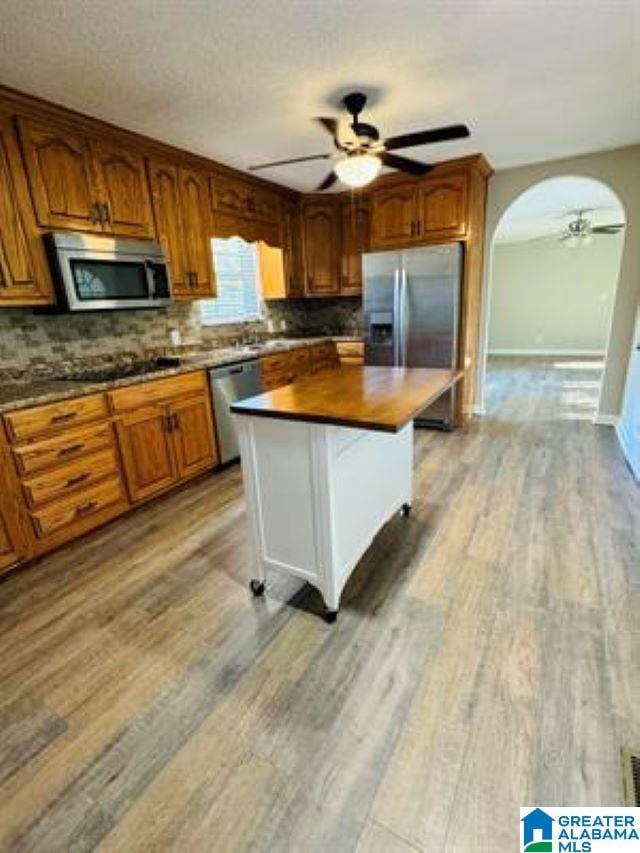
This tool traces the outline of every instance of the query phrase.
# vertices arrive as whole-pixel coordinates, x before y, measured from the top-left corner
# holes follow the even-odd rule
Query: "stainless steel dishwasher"
[[[211,368],[208,372],[215,417],[221,463],[225,463],[239,457],[239,448],[236,429],[229,407],[233,402],[263,393],[262,373],[259,358],[249,360],[216,368]]]

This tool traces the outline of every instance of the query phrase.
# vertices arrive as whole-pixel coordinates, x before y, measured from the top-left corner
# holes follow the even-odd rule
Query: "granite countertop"
[[[182,356],[180,364],[168,367],[146,367],[142,372],[113,379],[96,380],[70,377],[22,382],[7,383],[0,388],[0,413],[71,398],[189,372],[245,361],[272,353],[281,352],[307,346],[328,340],[341,341],[360,341],[361,337],[337,336],[311,338],[281,339],[255,345],[205,350]]]

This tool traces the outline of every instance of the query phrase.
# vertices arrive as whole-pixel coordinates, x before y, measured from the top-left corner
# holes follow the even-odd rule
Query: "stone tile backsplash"
[[[226,346],[241,338],[273,336],[359,335],[362,328],[361,301],[358,297],[334,299],[286,300],[268,303],[263,322],[209,326],[201,325],[199,303],[177,303],[168,308],[145,311],[99,312],[88,314],[40,314],[28,309],[0,309],[0,379],[11,379],[21,374],[46,375],[74,362],[90,362],[132,354],[161,354],[172,349],[170,335],[172,330],[179,330],[183,346],[204,347]]]

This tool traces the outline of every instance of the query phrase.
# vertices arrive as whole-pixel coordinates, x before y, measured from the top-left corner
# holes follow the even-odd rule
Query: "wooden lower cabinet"
[[[266,392],[291,383],[299,377],[339,366],[338,352],[334,341],[329,340],[319,343],[265,356],[260,359],[261,365],[263,385]]]
[[[171,447],[168,414],[164,406],[154,405],[120,415],[116,423],[117,434],[129,497],[132,503],[144,500],[169,488],[176,481],[176,472]]]
[[[0,514],[0,572],[19,562],[20,558],[20,554],[9,537],[8,525]]]
[[[26,528],[26,514],[21,506],[19,496],[19,486],[11,464],[10,457],[3,430],[0,423],[0,573],[17,564],[27,557],[29,552]]]
[[[213,422],[210,402],[207,395],[174,402],[169,408],[169,415],[172,427],[171,436],[178,479],[184,479],[195,475],[209,468],[218,461],[213,430]]]
[[[112,393],[112,406],[118,407],[122,402],[132,404],[132,408],[117,415],[116,426],[127,490],[132,503],[143,501],[172,487],[175,483],[193,476],[214,466],[218,460],[210,398],[204,383],[204,375],[188,375],[151,382]],[[165,394],[163,398],[136,406],[136,388],[141,398]],[[192,393],[185,395],[181,392],[186,388],[191,388]]]

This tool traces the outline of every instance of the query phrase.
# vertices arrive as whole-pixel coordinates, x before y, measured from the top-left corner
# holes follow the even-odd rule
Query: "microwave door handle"
[[[149,260],[145,260],[145,268],[149,298],[154,299],[156,298],[156,287],[154,269],[153,261]]]

